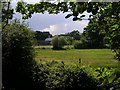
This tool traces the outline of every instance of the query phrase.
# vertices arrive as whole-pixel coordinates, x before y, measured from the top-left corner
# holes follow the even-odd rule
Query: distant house
[[[47,42],[51,42],[52,40],[52,38],[46,38],[45,41]]]
[[[46,38],[45,41],[47,44],[51,44],[52,40],[52,38],[48,37],[50,38]]]

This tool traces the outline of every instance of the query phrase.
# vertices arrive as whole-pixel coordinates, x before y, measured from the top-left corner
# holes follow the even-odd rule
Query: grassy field
[[[83,65],[87,65],[95,67],[98,66],[116,67],[120,65],[118,63],[114,58],[114,53],[109,49],[77,49],[61,50],[53,50],[49,48],[46,49],[42,47],[42,49],[37,47],[36,50],[36,60],[39,61],[52,61],[52,60],[60,62],[63,61],[67,64],[72,64],[70,63],[74,64],[74,63],[76,64],[77,63],[79,64],[79,59],[81,59],[81,63],[80,64]]]

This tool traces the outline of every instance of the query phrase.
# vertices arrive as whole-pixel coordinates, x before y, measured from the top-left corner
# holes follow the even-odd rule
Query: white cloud
[[[56,25],[50,25],[49,28],[46,28],[40,31],[48,31],[53,34],[56,33],[58,26]]]
[[[74,30],[78,30],[82,33],[84,28],[88,23],[90,21],[85,21],[87,20],[83,21],[85,20],[81,21],[77,21],[73,22],[74,21],[68,22],[67,22],[59,24],[50,25],[50,26],[44,29],[40,30],[41,31],[48,31],[53,35],[57,35],[66,33],[70,32]]]

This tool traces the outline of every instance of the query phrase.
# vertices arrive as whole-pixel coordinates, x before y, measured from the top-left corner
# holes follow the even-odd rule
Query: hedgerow
[[[113,88],[115,90],[120,88],[120,71],[118,69],[116,70],[108,68],[94,68],[94,69],[90,67],[83,67],[79,65],[73,65],[75,64],[67,65],[63,63],[65,62],[61,62],[51,61],[52,62],[47,62],[43,63],[41,62],[36,69],[36,72],[34,77],[35,83],[37,82],[37,84],[36,84],[38,88],[44,90],[77,90],[81,89],[82,90],[90,90],[88,89],[97,90],[110,90],[108,89]]]

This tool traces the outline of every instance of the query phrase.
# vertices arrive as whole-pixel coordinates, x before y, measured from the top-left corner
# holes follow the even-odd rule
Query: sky
[[[45,13],[46,14],[41,14],[35,13],[37,14],[32,15],[32,17],[26,20],[25,21],[29,24],[29,28],[30,28],[35,31],[46,31],[44,32],[48,31],[53,35],[57,35],[66,33],[70,32],[74,30],[78,30],[81,34],[83,32],[84,28],[85,27],[86,27],[89,21],[87,20],[78,21],[74,21],[73,22],[72,17],[67,19],[65,19],[65,17],[67,14],[68,13],[62,14],[64,13],[60,13],[56,15]],[[17,12],[16,14],[15,12],[13,19],[17,18],[21,20],[22,22],[22,16],[21,14]],[[25,2],[30,3],[35,3],[40,1],[38,0],[24,0]],[[13,0],[12,2],[12,6],[13,8],[15,7],[18,0]],[[89,15],[87,12],[83,13],[87,16],[84,18],[88,18],[88,14]]]

